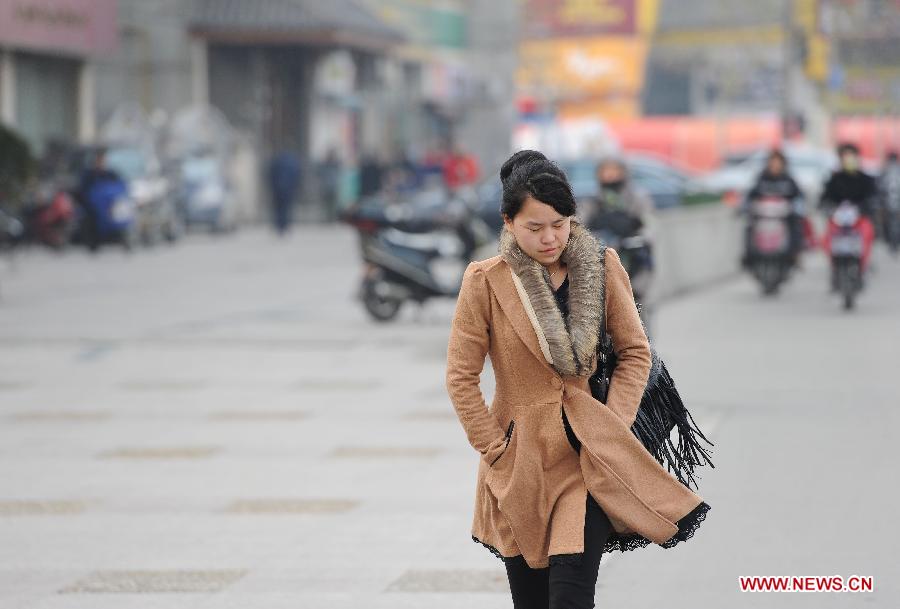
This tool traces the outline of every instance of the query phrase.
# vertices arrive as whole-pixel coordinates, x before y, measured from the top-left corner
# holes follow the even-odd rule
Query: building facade
[[[114,52],[117,48],[117,0],[0,0],[0,120],[21,134],[29,144],[34,155],[39,156],[55,141],[90,140],[96,130],[96,57]]]

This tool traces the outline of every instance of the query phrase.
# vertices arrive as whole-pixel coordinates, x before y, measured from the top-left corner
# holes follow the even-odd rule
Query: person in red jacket
[[[450,191],[454,191],[461,187],[473,184],[479,179],[480,173],[477,160],[473,155],[462,150],[457,144],[453,144],[449,153],[445,158],[443,168],[443,173],[445,185]]]

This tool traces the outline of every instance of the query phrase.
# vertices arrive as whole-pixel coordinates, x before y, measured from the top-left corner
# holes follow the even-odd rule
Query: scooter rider
[[[756,200],[768,197],[783,198],[791,204],[791,212],[788,218],[790,241],[791,263],[795,264],[802,249],[804,236],[803,230],[805,201],[803,193],[788,170],[786,157],[781,150],[776,148],[769,152],[764,169],[760,172],[754,185],[747,193],[739,209],[741,213],[747,214]],[[746,267],[750,261],[750,247],[752,231],[752,220],[746,224],[744,236],[744,253],[741,264]]]
[[[86,242],[91,251],[96,251],[99,246],[100,239],[97,213],[90,201],[91,191],[98,182],[106,180],[121,182],[122,178],[118,173],[107,166],[106,159],[107,149],[103,147],[94,150],[93,164],[82,172],[77,190],[75,199],[83,211],[85,224],[84,231]]]
[[[861,263],[863,273],[865,273],[870,255],[874,238],[874,224],[875,200],[877,189],[874,178],[860,169],[859,147],[851,143],[842,143],[837,150],[840,161],[840,168],[831,175],[824,188],[818,207],[829,213],[842,202],[848,201],[856,206],[860,213],[859,229],[863,240],[863,249]],[[823,243],[826,252],[830,252],[831,238],[839,229],[830,219]]]
[[[632,181],[626,164],[620,157],[611,156],[603,159],[598,163],[595,173],[598,185],[598,190],[594,204],[594,208],[585,225],[589,230],[608,231],[621,239],[639,235],[643,237],[643,246],[633,254],[635,256],[628,265],[628,270],[631,275],[632,287],[636,298],[642,300],[648,293],[654,264],[651,231],[652,213],[655,208],[652,198],[641,188]]]
[[[614,157],[607,157],[598,164],[596,171],[596,176],[599,188],[597,196],[595,214],[610,211],[624,211],[640,222],[640,226],[646,226],[648,218],[654,208],[653,202],[649,195],[631,181],[626,164],[621,159]]]

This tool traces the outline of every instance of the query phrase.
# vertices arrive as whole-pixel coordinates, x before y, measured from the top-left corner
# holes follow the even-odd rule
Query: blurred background
[[[663,354],[698,425],[717,445],[700,490],[713,509],[693,541],[677,548],[603,558],[597,606],[822,607],[895,606],[900,598],[894,517],[900,323],[900,3],[890,0],[195,0],[0,0],[0,418],[0,605],[7,607],[288,607],[511,607],[503,566],[469,538],[477,461],[445,392],[446,340],[462,273],[470,261],[495,256],[501,223],[499,167],[515,149],[538,148],[567,171],[585,225],[621,252],[650,337]],[[875,590],[861,593],[741,593],[739,575],[874,575]],[[489,404],[493,390],[488,363],[481,383]]]

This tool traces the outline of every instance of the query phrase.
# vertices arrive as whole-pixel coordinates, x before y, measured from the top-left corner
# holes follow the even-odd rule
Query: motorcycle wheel
[[[844,292],[843,297],[843,306],[844,310],[852,310],[855,305],[855,293],[849,290]]]
[[[364,306],[372,318],[380,322],[385,322],[393,320],[397,315],[402,307],[403,301],[378,294],[376,289],[377,281],[366,281],[363,286],[362,298]]]
[[[775,295],[778,291],[784,275],[781,265],[773,261],[760,262],[757,273],[761,286],[763,294],[767,296]]]
[[[855,306],[856,296],[860,287],[859,282],[859,264],[853,262],[845,261],[840,266],[838,270],[838,280],[839,292],[842,298],[844,310],[852,310]]]

